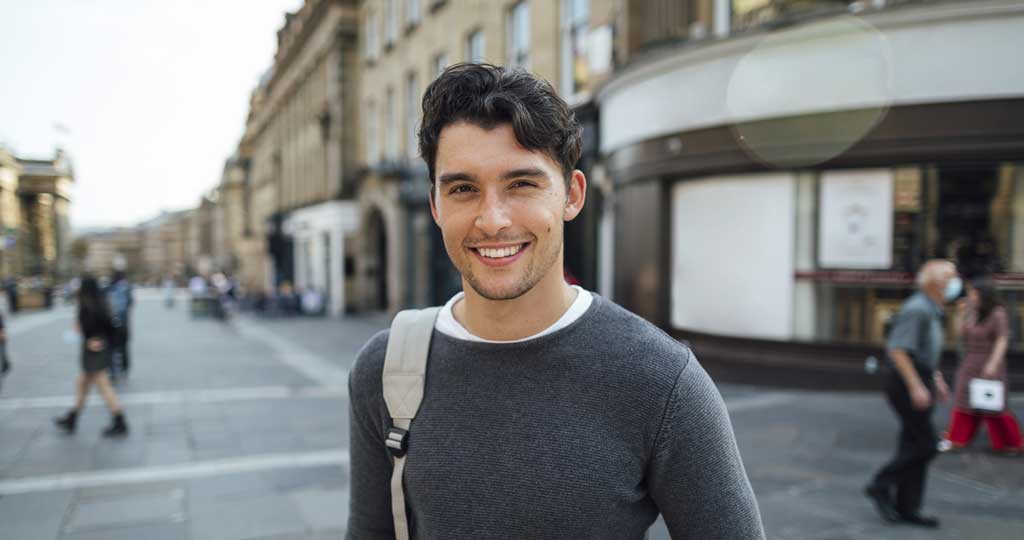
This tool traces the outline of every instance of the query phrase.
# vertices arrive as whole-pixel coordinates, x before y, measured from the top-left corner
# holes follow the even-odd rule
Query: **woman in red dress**
[[[963,448],[971,442],[980,423],[984,420],[993,451],[1001,453],[1019,455],[1022,450],[1022,437],[1018,422],[1004,399],[1004,410],[996,412],[971,409],[969,395],[969,382],[975,378],[1003,381],[1004,395],[1009,396],[1006,359],[1009,338],[1008,315],[998,298],[992,282],[986,279],[977,279],[967,286],[967,303],[960,311],[960,318],[957,325],[966,352],[956,374],[953,412],[947,436],[952,449]]]

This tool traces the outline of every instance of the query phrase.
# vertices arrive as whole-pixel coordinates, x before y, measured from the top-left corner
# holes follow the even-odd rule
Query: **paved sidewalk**
[[[157,296],[141,295],[134,322],[134,366],[130,378],[119,387],[133,432],[125,440],[109,441],[98,436],[108,416],[96,399],[86,411],[76,436],[57,434],[49,420],[70,405],[72,380],[77,372],[76,344],[64,336],[71,323],[71,309],[15,316],[9,323],[14,370],[0,393],[0,538],[16,540],[164,540],[283,540],[341,538],[347,516],[347,405],[345,380],[357,350],[389,320],[382,315],[344,319],[258,319],[242,315],[229,322],[189,319],[180,301],[175,309],[164,309]],[[966,453],[941,455],[933,468],[926,507],[943,518],[945,527],[934,532],[883,524],[860,492],[870,475],[893,451],[897,424],[880,395],[790,391],[723,384],[721,390],[729,408],[747,469],[760,503],[769,538],[790,540],[939,539],[1024,538],[1024,461],[989,456],[982,438]],[[650,535],[657,540],[669,538],[660,524]],[[1024,402],[1018,393],[1013,404],[1021,414]],[[943,426],[947,411],[940,412],[936,423]]]

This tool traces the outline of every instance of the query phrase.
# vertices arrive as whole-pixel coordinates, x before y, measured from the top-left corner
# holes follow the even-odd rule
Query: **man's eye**
[[[449,192],[449,194],[454,194],[467,193],[472,191],[472,187],[468,185],[459,185],[452,188]]]
[[[516,181],[511,184],[511,187],[515,188],[522,187],[531,187],[534,185],[532,182],[526,181]]]

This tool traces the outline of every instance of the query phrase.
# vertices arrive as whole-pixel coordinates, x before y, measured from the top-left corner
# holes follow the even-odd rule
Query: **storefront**
[[[616,300],[683,339],[691,340],[701,355],[734,358],[755,366],[799,365],[845,377],[863,374],[864,359],[881,353],[882,325],[913,289],[915,270],[929,257],[953,259],[967,278],[992,274],[1012,313],[1014,354],[1023,354],[1021,296],[1024,286],[1024,75],[1015,65],[1020,35],[1024,35],[1024,7],[1007,1],[945,4],[875,13],[865,18],[842,17],[650,55],[619,74],[599,95],[603,168],[613,183],[614,239],[600,271]]]
[[[359,210],[356,202],[335,200],[292,211],[284,223],[284,232],[291,238],[293,259],[294,285],[297,292],[311,291],[323,300],[324,312],[336,317],[345,311],[352,275],[351,264],[346,265],[346,259],[351,259],[351,248],[346,240],[359,228]]]

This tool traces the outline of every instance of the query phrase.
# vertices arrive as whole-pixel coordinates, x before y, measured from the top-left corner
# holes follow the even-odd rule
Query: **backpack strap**
[[[393,469],[391,481],[392,507],[396,540],[409,540],[409,534],[402,480],[411,422],[416,416],[424,395],[425,375],[430,343],[439,306],[420,310],[406,310],[398,313],[392,323],[386,352],[382,379],[384,399],[392,422],[384,442],[393,459]]]

